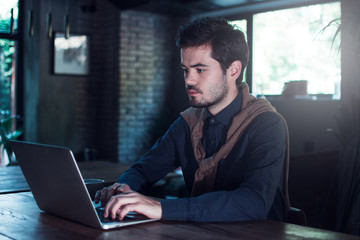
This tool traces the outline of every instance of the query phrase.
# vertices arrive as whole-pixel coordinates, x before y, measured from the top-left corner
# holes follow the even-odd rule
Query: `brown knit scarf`
[[[206,114],[206,110],[203,108],[190,108],[181,113],[181,114],[187,123],[189,127],[191,135],[191,139],[195,157],[199,165],[199,167],[195,173],[194,182],[191,195],[194,196],[198,196],[204,193],[213,191],[217,170],[218,162],[227,157],[236,143],[254,118],[260,114],[269,111],[277,113],[275,109],[267,100],[259,98],[258,99],[251,95],[250,96],[248,86],[245,82],[240,85],[240,89],[242,96],[242,103],[241,110],[238,114],[234,116],[232,123],[228,131],[226,142],[215,154],[205,159],[205,153],[201,141],[203,134],[203,127]],[[286,198],[289,208],[289,200],[287,190],[289,152],[288,133],[286,139],[287,143],[286,152],[285,173],[284,186]],[[280,115],[286,126],[286,121]]]

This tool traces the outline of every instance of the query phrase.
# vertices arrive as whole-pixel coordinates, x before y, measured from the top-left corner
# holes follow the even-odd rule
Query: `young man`
[[[118,183],[97,192],[95,199],[105,205],[105,217],[122,219],[128,212],[133,211],[144,214],[150,218],[160,218],[164,220],[198,221],[203,222],[235,221],[267,219],[283,220],[288,206],[286,184],[287,142],[287,129],[285,121],[266,100],[256,98],[250,95],[246,83],[242,83],[243,74],[249,58],[249,52],[243,32],[236,29],[225,20],[218,18],[203,18],[181,27],[178,32],[177,43],[181,53],[181,67],[184,73],[185,85],[191,106],[170,127],[166,133],[141,160],[119,178]],[[158,201],[143,195],[138,192],[154,183],[181,165],[186,186],[191,196],[186,198]]]

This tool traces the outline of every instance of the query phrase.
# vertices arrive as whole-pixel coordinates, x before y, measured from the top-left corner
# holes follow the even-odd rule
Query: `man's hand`
[[[131,190],[126,192],[113,196],[110,200],[105,207],[104,216],[105,218],[110,217],[114,220],[118,214],[118,219],[121,220],[130,212],[134,212],[142,214],[149,218],[156,219],[160,219],[162,216],[162,210],[160,201],[154,199],[140,194]]]
[[[103,208],[106,204],[111,198],[113,196],[120,193],[124,193],[129,191],[131,190],[129,186],[127,184],[115,183],[113,185],[109,186],[97,191],[94,198],[95,203],[99,203],[101,200],[101,204]]]

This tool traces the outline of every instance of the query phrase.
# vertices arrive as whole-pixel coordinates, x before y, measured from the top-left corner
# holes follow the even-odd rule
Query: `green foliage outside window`
[[[11,97],[12,93],[11,89],[12,85],[12,79],[14,72],[13,63],[15,59],[14,60],[15,49],[14,45],[14,41],[10,40],[0,39],[0,109],[2,110],[9,111],[11,108]]]

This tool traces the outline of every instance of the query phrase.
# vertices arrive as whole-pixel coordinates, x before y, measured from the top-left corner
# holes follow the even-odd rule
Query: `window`
[[[0,116],[14,115],[16,111],[15,108],[15,96],[16,74],[16,58],[18,46],[18,35],[17,37],[18,29],[18,0],[6,0],[8,1],[3,1],[0,10]]]
[[[293,81],[306,80],[301,82],[307,84],[307,93],[314,99],[321,96],[326,96],[333,99],[340,99],[340,92],[341,70],[340,62],[341,58],[340,45],[340,39],[338,36],[333,43],[336,30],[336,26],[325,28],[332,20],[340,18],[341,12],[340,2],[328,3],[254,14],[252,17],[253,26],[252,45],[252,93],[256,95],[281,95],[286,83]]]

